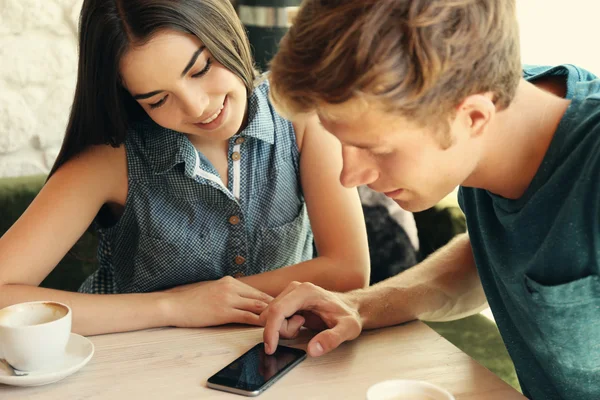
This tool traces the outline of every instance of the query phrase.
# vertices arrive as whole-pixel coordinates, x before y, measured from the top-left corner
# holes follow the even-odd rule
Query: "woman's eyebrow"
[[[205,47],[206,46],[202,46],[195,52],[181,74],[181,77],[185,76],[187,73],[193,66],[196,62],[200,54],[204,51]]]
[[[185,76],[189,70],[193,67],[201,53],[205,50],[205,46],[202,46],[193,54],[190,60],[182,72],[181,77]],[[156,90],[150,92],[141,94],[133,95],[133,98],[137,100],[146,99],[154,96],[162,92],[164,90]]]

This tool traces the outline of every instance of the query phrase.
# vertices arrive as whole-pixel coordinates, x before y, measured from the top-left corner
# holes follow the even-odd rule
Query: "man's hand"
[[[261,313],[260,320],[265,326],[263,337],[267,354],[273,354],[277,347],[280,334],[283,338],[292,338],[296,336],[302,326],[320,330],[327,328],[315,336],[308,344],[308,354],[314,357],[324,354],[334,349],[345,341],[355,339],[362,332],[362,324],[356,304],[352,300],[350,294],[340,294],[327,291],[310,283],[303,283],[293,282]]]

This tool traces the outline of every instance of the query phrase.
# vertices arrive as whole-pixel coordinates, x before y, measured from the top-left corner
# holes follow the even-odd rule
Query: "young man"
[[[387,195],[408,211],[419,211],[432,206],[460,184],[459,200],[467,219],[469,234],[459,237],[419,265],[377,285],[345,294],[331,293],[310,284],[293,284],[263,312],[265,347],[273,353],[280,335],[293,336],[301,326],[328,328],[314,337],[307,348],[312,357],[321,355],[358,336],[362,329],[372,329],[418,319],[442,321],[459,318],[479,311],[489,303],[517,371],[524,394],[535,400],[600,398],[600,80],[575,66],[521,68],[514,0],[306,0],[271,67],[272,97],[288,116],[316,111],[322,123],[343,145],[344,166],[340,179],[348,187],[364,184]]]

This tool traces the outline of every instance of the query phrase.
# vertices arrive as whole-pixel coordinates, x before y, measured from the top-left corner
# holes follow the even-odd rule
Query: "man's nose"
[[[340,176],[340,181],[343,186],[349,188],[372,183],[377,179],[378,175],[377,171],[372,162],[364,150],[347,146],[342,146],[343,166]]]

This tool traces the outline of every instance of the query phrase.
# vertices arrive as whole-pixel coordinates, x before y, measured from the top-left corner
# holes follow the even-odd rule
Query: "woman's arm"
[[[300,165],[302,186],[318,252],[317,258],[298,264],[252,276],[240,278],[241,281],[275,297],[292,281],[309,282],[329,290],[343,292],[367,286],[369,279],[369,255],[365,224],[360,201],[356,189],[346,189],[341,184],[339,178],[342,167],[342,155],[340,143],[320,125],[315,115],[305,120],[294,124],[301,153]]]
[[[125,204],[128,189],[126,160],[124,147],[114,149],[108,146],[98,146],[89,149],[65,164],[52,176],[26,211],[0,240],[0,308],[20,302],[40,300],[54,300],[68,304],[73,310],[73,331],[84,335],[134,330],[168,325],[183,326],[204,326],[235,322],[258,324],[258,315],[265,307],[270,297],[232,278],[212,282],[196,287],[185,287],[169,292],[141,294],[96,295],[68,292],[37,287],[90,225],[102,205],[106,203]],[[214,304],[214,307],[199,307],[199,305]]]

